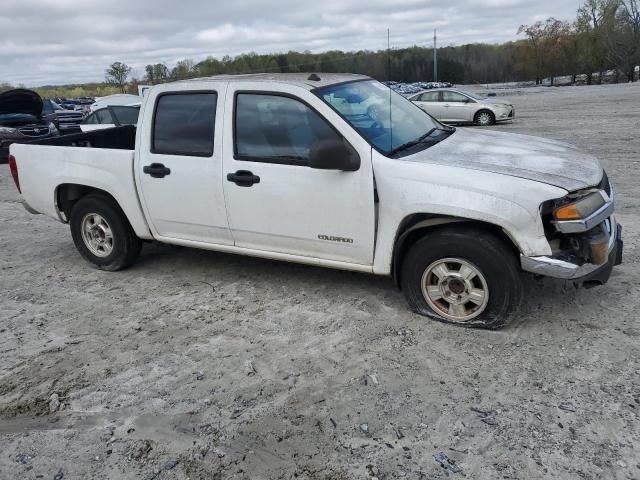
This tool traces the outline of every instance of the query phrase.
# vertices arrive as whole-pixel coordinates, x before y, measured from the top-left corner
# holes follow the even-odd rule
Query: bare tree
[[[523,25],[518,29],[518,34],[525,33],[531,48],[530,52],[535,68],[536,83],[541,83],[543,76],[551,76],[553,84],[553,75],[561,72],[565,66],[562,61],[566,54],[566,50],[571,48],[570,44],[564,45],[568,37],[573,34],[571,25],[567,22],[558,20],[552,17],[544,21],[539,21],[531,25]],[[576,73],[572,68],[570,74]]]

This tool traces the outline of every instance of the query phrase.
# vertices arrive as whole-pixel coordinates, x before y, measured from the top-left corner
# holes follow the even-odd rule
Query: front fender
[[[551,249],[545,236],[539,209],[540,204],[546,200],[563,196],[567,191],[552,186],[520,178],[468,169],[390,159],[380,156],[375,161],[374,166],[379,198],[379,211],[378,238],[374,260],[374,273],[386,274],[391,273],[394,247],[400,233],[404,219],[417,214],[424,214],[487,223],[502,229],[523,255],[551,255]]]

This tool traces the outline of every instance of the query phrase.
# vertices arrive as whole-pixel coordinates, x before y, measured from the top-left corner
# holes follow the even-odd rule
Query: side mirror
[[[356,171],[360,168],[360,158],[356,152],[342,140],[322,140],[313,144],[310,149],[309,164],[311,168],[327,170]]]

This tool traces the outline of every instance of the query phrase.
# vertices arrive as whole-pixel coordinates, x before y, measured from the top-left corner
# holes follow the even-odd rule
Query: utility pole
[[[391,80],[391,66],[390,45],[390,30],[388,27],[387,32],[387,37],[388,41],[387,52],[387,80]]]
[[[434,82],[438,82],[437,63],[437,40],[436,29],[434,29],[434,45],[433,52],[434,72]]]

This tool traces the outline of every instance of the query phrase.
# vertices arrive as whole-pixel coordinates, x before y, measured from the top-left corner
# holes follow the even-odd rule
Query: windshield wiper
[[[418,138],[412,141],[407,142],[396,147],[390,151],[387,155],[391,156],[401,151],[406,150],[423,142],[435,131],[440,129],[438,127],[434,127],[426,133]]]

